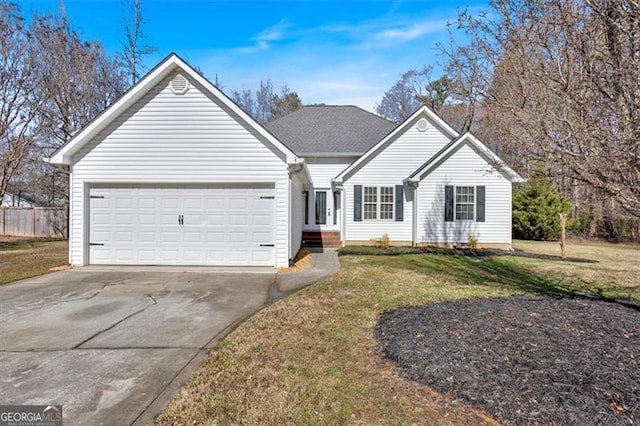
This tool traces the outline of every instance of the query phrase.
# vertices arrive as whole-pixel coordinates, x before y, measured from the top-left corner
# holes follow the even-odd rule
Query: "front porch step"
[[[303,231],[302,242],[302,247],[313,248],[323,247],[324,248],[337,248],[341,246],[340,233],[339,231]]]

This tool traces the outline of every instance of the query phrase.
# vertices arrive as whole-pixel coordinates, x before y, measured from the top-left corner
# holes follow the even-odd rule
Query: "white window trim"
[[[363,185],[362,196],[362,220],[368,222],[391,222],[395,220],[396,211],[395,206],[395,187],[392,185],[382,185],[378,186],[368,185]],[[376,210],[375,208],[376,219],[366,218],[365,211],[365,205],[373,205],[374,203],[365,201],[366,188],[376,188],[376,203],[375,201]],[[381,219],[381,205],[390,205],[391,207],[392,217],[390,218]],[[389,188],[391,191],[391,202],[381,202],[381,188]]]
[[[476,187],[475,185],[460,185],[454,187],[454,195],[453,193],[454,201],[454,212],[453,216],[454,222],[475,222],[476,218],[476,204],[477,200]],[[473,188],[472,194],[473,196],[473,203],[457,203],[458,188]],[[471,210],[472,218],[470,219],[458,219],[458,204],[472,205],[472,212]]]

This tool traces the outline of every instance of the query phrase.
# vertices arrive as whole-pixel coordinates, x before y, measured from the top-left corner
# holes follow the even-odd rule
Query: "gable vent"
[[[418,131],[423,132],[427,130],[428,128],[428,121],[424,118],[422,118],[416,123],[416,127]]]
[[[170,88],[173,93],[177,95],[182,95],[186,93],[189,89],[189,82],[185,77],[180,74],[178,74],[171,80],[170,84]]]

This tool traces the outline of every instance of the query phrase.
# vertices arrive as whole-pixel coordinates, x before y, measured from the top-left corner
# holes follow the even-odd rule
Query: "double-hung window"
[[[455,221],[472,221],[476,218],[474,216],[475,206],[475,186],[455,186]]]
[[[394,216],[394,187],[372,187],[364,186],[363,203],[363,214],[364,220],[375,220],[379,219],[384,220],[393,220]]]

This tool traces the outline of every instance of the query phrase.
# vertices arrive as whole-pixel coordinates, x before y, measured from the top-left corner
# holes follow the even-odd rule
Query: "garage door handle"
[[[90,246],[104,246],[104,243],[89,243]]]
[[[260,244],[260,247],[274,247],[274,244]]]

